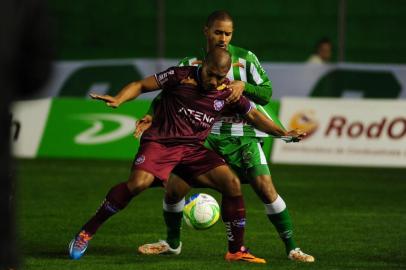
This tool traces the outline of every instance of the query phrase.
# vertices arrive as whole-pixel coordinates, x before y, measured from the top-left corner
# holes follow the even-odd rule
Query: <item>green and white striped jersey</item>
[[[246,82],[244,94],[247,97],[251,100],[251,105],[272,119],[260,104],[265,105],[268,103],[272,94],[272,88],[271,83],[265,71],[260,64],[255,54],[250,51],[228,44],[228,50],[232,57],[233,66],[228,72],[227,77],[230,81],[239,80]],[[236,136],[266,137],[270,135],[256,129],[246,122],[244,118],[237,114],[231,117],[222,117],[220,121],[216,122],[213,127],[211,133],[216,134]],[[196,57],[186,57],[180,61],[179,66],[192,65],[197,65],[201,62],[196,63],[199,59]],[[276,119],[273,121],[280,121]]]

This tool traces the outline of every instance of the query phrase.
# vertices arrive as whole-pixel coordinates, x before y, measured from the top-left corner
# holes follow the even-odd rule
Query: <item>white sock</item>
[[[266,213],[268,215],[276,214],[280,213],[286,209],[286,205],[284,201],[281,197],[282,196],[278,195],[277,199],[273,202],[269,204],[264,204]]]
[[[185,204],[185,198],[181,198],[183,199],[177,203],[173,204],[167,204],[164,199],[163,202],[163,210],[167,212],[177,213],[182,212]]]

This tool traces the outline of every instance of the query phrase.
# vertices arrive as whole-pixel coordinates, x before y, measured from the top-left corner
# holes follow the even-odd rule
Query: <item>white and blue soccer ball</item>
[[[220,209],[219,205],[215,199],[211,196],[207,194],[203,193],[199,193],[193,195],[186,200],[185,206],[183,210],[183,218],[187,225],[195,229],[200,230],[204,230],[209,228],[213,226],[218,220],[220,216]]]

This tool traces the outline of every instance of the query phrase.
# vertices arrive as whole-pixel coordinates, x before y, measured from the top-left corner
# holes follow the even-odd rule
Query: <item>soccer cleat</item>
[[[159,240],[159,241],[155,243],[145,244],[139,247],[138,249],[139,253],[146,255],[161,255],[159,254],[166,255],[178,255],[181,253],[182,243],[181,241],[180,244],[176,249],[171,248],[168,243],[164,240]]]
[[[225,260],[228,261],[244,261],[252,263],[266,263],[266,260],[261,258],[256,257],[250,253],[248,248],[242,247],[241,246],[241,251],[234,253],[227,252],[225,256]]]
[[[76,260],[81,258],[85,252],[88,246],[89,241],[92,239],[92,236],[83,230],[73,239],[72,240],[69,245],[69,254],[71,258],[72,259]]]
[[[288,257],[290,260],[304,262],[314,262],[315,260],[315,258],[311,255],[305,253],[300,250],[300,248],[296,248],[292,250],[289,253]]]

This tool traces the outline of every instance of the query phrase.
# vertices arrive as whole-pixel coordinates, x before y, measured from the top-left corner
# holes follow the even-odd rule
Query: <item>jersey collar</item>
[[[202,86],[201,71],[201,66],[199,65],[196,69],[196,76],[198,83],[198,85]]]

